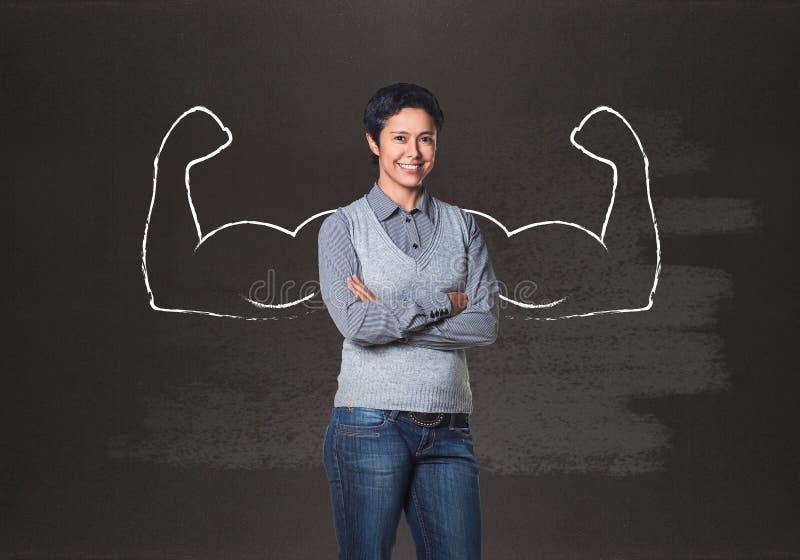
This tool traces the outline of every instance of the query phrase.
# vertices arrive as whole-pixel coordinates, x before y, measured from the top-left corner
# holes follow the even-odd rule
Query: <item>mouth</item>
[[[398,163],[397,165],[402,169],[408,172],[413,173],[414,173],[421,169],[422,165],[421,163],[419,164],[408,164]]]

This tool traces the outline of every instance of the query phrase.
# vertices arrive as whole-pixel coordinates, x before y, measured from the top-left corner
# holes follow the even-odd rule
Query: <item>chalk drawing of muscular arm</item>
[[[511,229],[490,215],[477,210],[469,210],[486,219],[480,224],[486,236],[498,280],[503,284],[500,298],[506,302],[507,314],[526,319],[548,320],[645,311],[653,306],[661,265],[661,245],[650,189],[649,162],[640,139],[629,122],[618,112],[606,106],[600,106],[589,112],[571,132],[569,138],[571,145],[594,161],[607,180],[599,187],[590,187],[608,197],[606,205],[597,208],[597,217],[590,225],[558,220],[544,220]],[[531,190],[530,196],[535,200],[535,189]],[[578,185],[583,193],[585,185]]]
[[[315,243],[321,219],[335,209],[315,213],[292,230],[264,221],[240,220],[215,227],[204,224],[192,197],[191,174],[194,167],[215,157],[232,143],[232,133],[211,110],[198,105],[184,112],[166,132],[154,161],[153,189],[142,242],[142,270],[151,307],[155,310],[255,320],[301,317],[312,299],[320,300],[315,278]],[[650,193],[649,164],[640,139],[626,119],[612,108],[601,106],[588,113],[570,135],[570,143],[585,155],[608,167],[610,199],[600,226],[595,229],[567,221],[551,220],[524,225],[511,230],[493,216],[478,210],[467,210],[480,217],[499,282],[504,285],[500,298],[523,318],[548,320],[648,310],[652,307],[661,265],[661,247]],[[258,297],[254,289],[267,270],[278,278],[267,278],[271,286],[304,284],[305,290],[281,290],[277,298]],[[600,149],[584,147],[582,136],[592,139],[592,126],[601,128],[612,142],[596,142]],[[197,138],[207,138],[210,145],[198,150]],[[518,288],[534,286],[532,294]]]

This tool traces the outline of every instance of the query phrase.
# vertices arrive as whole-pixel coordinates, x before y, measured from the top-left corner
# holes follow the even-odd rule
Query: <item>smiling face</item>
[[[390,191],[400,188],[418,188],[433,168],[436,148],[436,129],[434,120],[424,109],[405,107],[396,114],[388,118],[384,127],[380,132],[379,145],[374,142],[368,132],[366,137],[372,152],[378,156],[379,175],[378,183],[381,188]]]

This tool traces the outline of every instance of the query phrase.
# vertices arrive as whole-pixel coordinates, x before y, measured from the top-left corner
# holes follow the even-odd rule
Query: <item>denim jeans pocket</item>
[[[378,431],[385,426],[388,420],[388,414],[381,409],[358,407],[341,407],[338,411],[336,426],[337,433],[343,433],[353,435],[364,435],[379,436]]]

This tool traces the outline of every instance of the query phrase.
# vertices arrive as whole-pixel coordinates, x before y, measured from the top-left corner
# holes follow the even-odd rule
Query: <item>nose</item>
[[[413,140],[407,143],[406,155],[412,159],[416,159],[419,155],[419,151],[416,140]]]

